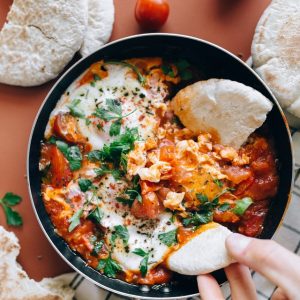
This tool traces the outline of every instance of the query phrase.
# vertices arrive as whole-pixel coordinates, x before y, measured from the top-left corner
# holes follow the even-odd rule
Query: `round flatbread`
[[[256,28],[252,47],[253,65],[256,71],[269,86],[283,108],[294,115],[300,117],[300,0],[273,0],[271,4],[266,10],[262,16]]]
[[[87,22],[87,0],[58,0],[54,1],[44,0],[15,0],[8,15],[7,20],[0,34],[0,82],[13,85],[28,86],[33,86],[42,84],[57,76],[80,48],[86,28]]]
[[[171,104],[175,113],[179,118],[183,125],[196,133],[205,132],[209,132],[218,139],[220,143],[238,149],[247,139],[250,134],[256,129],[262,125],[266,118],[267,113],[272,109],[272,104],[267,98],[257,91],[238,82],[222,79],[211,79],[206,81],[200,81],[186,87],[178,92],[172,100]]]
[[[227,228],[216,223],[209,223],[200,227],[199,233],[176,251],[171,253],[167,261],[167,265],[171,270],[184,275],[193,275],[206,274],[225,267],[234,262],[232,258],[229,256],[225,246],[225,239],[232,233]]]
[[[63,281],[61,277],[53,278],[45,278],[40,282],[30,279],[27,274],[16,261],[20,251],[20,247],[19,242],[14,233],[6,231],[1,225],[0,227],[0,299],[11,300],[69,300],[73,299],[75,292]]]
[[[86,56],[90,54],[95,51],[108,42],[112,32],[114,21],[114,5],[113,0],[88,0],[88,23],[87,30],[85,34],[83,43],[80,52],[82,56]]]

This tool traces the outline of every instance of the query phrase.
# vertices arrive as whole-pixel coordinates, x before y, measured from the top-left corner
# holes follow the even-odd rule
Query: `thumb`
[[[251,238],[238,234],[231,234],[226,241],[226,247],[229,253],[229,255],[240,263],[243,264],[260,273],[278,286],[279,286],[293,299],[299,295],[294,294],[300,292],[300,258],[296,255],[290,252],[275,242],[270,240],[263,240]]]

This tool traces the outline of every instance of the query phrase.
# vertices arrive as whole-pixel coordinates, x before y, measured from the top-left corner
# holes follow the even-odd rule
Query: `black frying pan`
[[[169,285],[149,287],[132,285],[116,279],[110,279],[88,266],[82,258],[70,249],[63,239],[54,232],[54,228],[45,210],[40,193],[41,181],[41,175],[38,170],[40,151],[40,142],[43,138],[44,131],[50,114],[63,93],[71,83],[93,63],[102,59],[119,59],[150,56],[160,56],[174,58],[184,58],[200,69],[204,80],[215,77],[234,80],[252,87],[259,91],[272,101],[274,105],[266,120],[266,126],[275,143],[275,147],[279,161],[279,168],[280,182],[277,196],[273,200],[266,219],[264,229],[260,237],[266,239],[271,238],[275,232],[281,221],[289,201],[293,174],[293,163],[290,134],[286,120],[276,100],[264,83],[245,63],[224,49],[205,41],[191,37],[171,34],[145,34],[126,38],[110,43],[94,53],[78,62],[69,69],[54,86],[46,98],[41,107],[34,123],[28,149],[28,182],[33,206],[42,229],[52,245],[62,257],[70,266],[89,280],[101,287],[124,296],[150,299],[161,298],[169,299],[193,296],[198,293],[195,277],[177,275]],[[221,285],[227,280],[223,271],[216,271],[215,276]]]

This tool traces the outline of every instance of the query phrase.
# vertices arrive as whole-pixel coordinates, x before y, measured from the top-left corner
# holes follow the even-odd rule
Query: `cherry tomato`
[[[51,184],[55,187],[59,188],[64,186],[68,184],[72,179],[72,173],[69,167],[69,164],[67,160],[62,153],[56,146],[52,145],[44,145],[42,149],[42,161],[50,163],[50,167],[49,172],[50,172]]]
[[[142,196],[142,203],[141,203],[136,199],[133,203],[132,207],[131,208],[131,212],[136,218],[147,219],[156,219],[161,211],[161,209],[158,197],[156,196],[155,192],[148,192],[147,194],[143,195]]]
[[[76,118],[69,114],[65,114],[61,113],[56,116],[53,126],[54,132],[60,137],[71,143],[82,143],[86,141],[87,140],[83,137],[79,131],[77,123]]]
[[[158,30],[166,21],[168,17],[169,13],[169,4],[168,0],[138,0],[136,4],[135,15],[136,19],[143,29],[150,31],[153,30]]]

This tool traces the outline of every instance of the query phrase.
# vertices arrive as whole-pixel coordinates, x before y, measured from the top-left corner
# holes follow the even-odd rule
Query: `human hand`
[[[275,242],[270,240],[262,240],[251,238],[238,234],[231,234],[226,241],[226,247],[229,253],[237,262],[225,268],[225,272],[229,282],[231,290],[231,296],[233,300],[250,300],[257,299],[255,287],[249,269],[250,268],[258,272],[267,278],[278,287],[272,296],[271,300],[292,300],[300,298],[300,258]],[[211,274],[197,276],[201,299],[206,300],[219,300],[224,299],[220,288],[217,282]]]

